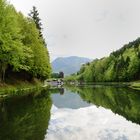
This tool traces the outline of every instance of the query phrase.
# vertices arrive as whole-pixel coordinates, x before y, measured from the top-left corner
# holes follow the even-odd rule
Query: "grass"
[[[0,86],[0,99],[13,97],[16,96],[26,96],[30,94],[35,95],[33,96],[40,94],[41,90],[44,89],[48,89],[48,86],[43,86],[43,83],[39,82],[40,81],[32,82],[31,83],[26,81],[27,82],[23,81],[25,82],[21,81],[19,81],[13,84],[9,84],[1,83]]]
[[[140,90],[140,81],[135,81],[137,82],[132,82],[130,87],[137,90]]]

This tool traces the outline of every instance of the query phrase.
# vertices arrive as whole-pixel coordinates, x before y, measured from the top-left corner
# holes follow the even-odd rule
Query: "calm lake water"
[[[7,99],[3,101],[0,101],[0,140],[140,140],[140,92],[138,91],[127,88],[116,87],[102,86],[87,86],[85,87],[67,87],[64,89],[54,89],[47,92],[44,90],[41,95],[37,96],[38,97],[31,96],[19,98]]]

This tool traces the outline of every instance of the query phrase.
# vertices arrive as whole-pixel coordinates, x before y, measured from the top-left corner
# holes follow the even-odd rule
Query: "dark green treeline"
[[[45,43],[44,42],[43,36],[40,35],[41,30],[38,29],[34,20],[32,17],[25,17],[21,12],[17,12],[14,7],[4,0],[0,0],[0,81],[2,82],[11,77],[17,75],[28,80],[35,78],[43,80],[49,77],[51,72],[50,62],[49,58],[49,54]]]
[[[131,42],[120,49],[119,50],[112,53],[111,53],[109,57],[105,57],[101,59],[97,59],[90,63],[88,63],[82,66],[79,72],[78,72],[70,77],[69,77],[65,80],[77,80],[87,82],[116,82],[129,81],[140,80],[140,38],[138,38],[138,39],[132,42]]]

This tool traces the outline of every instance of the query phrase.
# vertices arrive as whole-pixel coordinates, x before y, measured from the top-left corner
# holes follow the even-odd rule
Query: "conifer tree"
[[[39,36],[44,45],[45,48],[47,45],[43,36],[42,31],[43,28],[42,27],[41,19],[40,19],[38,10],[37,9],[34,5],[30,13],[29,14],[29,15],[31,18],[35,23],[36,27],[39,31]]]
[[[39,13],[36,7],[34,5],[33,8],[30,13],[29,16],[32,18],[36,25],[36,27],[39,31],[40,37],[43,37],[42,32],[42,26],[41,19],[39,17]]]

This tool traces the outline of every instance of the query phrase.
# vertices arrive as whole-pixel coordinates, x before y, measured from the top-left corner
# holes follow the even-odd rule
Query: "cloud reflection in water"
[[[95,105],[83,108],[77,109],[70,109],[60,108],[62,109],[57,108],[53,105],[51,112],[52,114],[49,126],[45,140],[139,140],[140,138],[140,126],[131,122],[126,120],[126,119],[121,116],[115,114],[110,110],[105,109],[101,107],[97,108]]]

